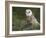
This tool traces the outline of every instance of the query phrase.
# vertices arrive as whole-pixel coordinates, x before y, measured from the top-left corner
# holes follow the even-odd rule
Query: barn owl
[[[26,14],[25,12],[26,16],[27,23],[31,23],[33,28],[35,27],[33,26],[37,26],[40,25],[36,18],[34,16],[31,10],[30,9],[26,9]]]

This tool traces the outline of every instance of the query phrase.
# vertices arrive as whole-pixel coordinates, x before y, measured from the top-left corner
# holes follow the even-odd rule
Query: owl
[[[32,28],[33,30],[35,26],[37,26],[41,25],[39,23],[33,14],[31,9],[26,9],[25,15],[26,13],[26,18],[27,24],[31,25],[28,27],[32,26]],[[38,27],[36,27],[36,28],[37,28]]]

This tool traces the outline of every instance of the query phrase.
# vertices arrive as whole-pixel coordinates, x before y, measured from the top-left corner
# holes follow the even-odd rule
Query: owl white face
[[[26,16],[31,16],[32,15],[32,11],[30,9],[26,9]]]

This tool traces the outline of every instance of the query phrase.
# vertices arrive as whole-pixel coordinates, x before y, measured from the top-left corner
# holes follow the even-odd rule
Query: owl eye
[[[27,12],[30,13],[30,12],[31,11]]]

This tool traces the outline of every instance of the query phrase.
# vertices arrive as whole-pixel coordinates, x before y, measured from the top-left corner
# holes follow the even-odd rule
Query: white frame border
[[[32,33],[43,33],[43,16],[42,18],[43,14],[43,6],[41,5],[32,5],[20,4],[10,4],[10,8],[9,6],[10,10],[10,13],[9,11],[10,15],[10,25],[9,34],[21,34]],[[36,30],[26,31],[12,31],[12,9],[13,5],[15,7],[29,7],[40,8],[40,30]]]

